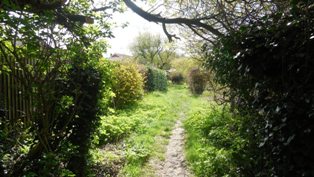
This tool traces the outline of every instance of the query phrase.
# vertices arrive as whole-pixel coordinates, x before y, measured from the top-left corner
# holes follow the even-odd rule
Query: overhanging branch
[[[166,24],[164,23],[162,23],[163,30],[167,37],[170,43],[171,41],[172,43],[172,38],[180,39],[180,38],[173,34],[171,34],[167,31]]]
[[[123,0],[124,2],[130,9],[143,18],[149,21],[158,23],[167,24],[179,24],[189,26],[194,26],[202,28],[213,34],[218,37],[224,36],[223,35],[223,33],[209,25],[201,22],[201,19],[197,19],[179,18],[166,18],[162,17],[159,15],[149,13],[145,11],[139,7],[134,3],[130,0]]]
[[[63,6],[66,2],[66,0],[58,0],[51,2],[47,1],[35,0],[9,0],[6,2],[0,2],[0,9],[14,9],[12,8],[23,10],[23,8],[27,5],[31,7],[31,9],[38,11],[53,10],[54,10]]]
[[[17,12],[21,12],[23,11],[27,12],[42,15],[46,11],[50,11],[54,12],[56,20],[58,23],[63,24],[71,22],[76,22],[92,24],[94,22],[93,18],[87,16],[67,13],[62,10],[63,6],[66,5],[66,0],[57,0],[53,2],[49,2],[37,0],[9,0],[9,1],[5,3],[0,1],[0,10],[2,9],[8,11]],[[28,8],[25,7],[28,6]]]

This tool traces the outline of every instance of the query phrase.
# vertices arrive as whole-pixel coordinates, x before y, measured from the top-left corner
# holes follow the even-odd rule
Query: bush
[[[100,127],[98,130],[96,137],[98,146],[105,145],[109,143],[115,142],[121,139],[128,134],[136,127],[137,127],[140,121],[141,120],[137,117],[131,115],[125,114],[122,112],[118,112],[115,114],[101,117],[101,122]],[[122,111],[126,111],[124,110],[119,110]],[[128,111],[127,109],[126,112]]]
[[[151,67],[148,67],[145,74],[145,79],[146,77],[145,84],[145,90],[148,91],[167,91],[167,77],[165,71]]]
[[[131,104],[136,102],[137,101],[142,98],[143,94],[143,79],[141,75],[136,68],[136,66],[131,64],[116,64],[116,66],[113,73],[114,73],[114,81],[112,89],[115,95],[113,99],[113,103],[115,107],[120,108]]]
[[[193,94],[199,95],[202,94],[205,89],[206,85],[206,74],[199,69],[197,68],[195,68],[191,70],[189,74],[188,82],[190,90]]]
[[[173,73],[169,73],[169,78],[173,84],[182,84],[184,80],[184,78],[182,74],[178,72],[171,72]]]

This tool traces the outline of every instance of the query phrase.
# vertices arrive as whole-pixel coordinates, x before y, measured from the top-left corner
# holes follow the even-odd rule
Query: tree
[[[131,46],[130,48],[134,56],[139,62],[140,63],[147,65],[151,65],[161,69],[169,69],[170,65],[170,61],[175,55],[175,51],[173,44],[168,43],[164,40],[158,35],[154,35],[149,33],[142,33],[137,36],[134,42]]]
[[[168,40],[179,39],[176,33],[180,32],[180,38],[185,38],[185,49],[192,54],[202,55],[203,46],[214,46],[217,40],[232,32],[239,30],[241,26],[251,24],[254,22],[262,21],[265,17],[270,21],[274,21],[278,20],[278,16],[270,16],[278,11],[283,13],[289,9],[289,4],[287,1],[279,0],[259,1],[245,0],[241,1],[235,0],[221,0],[215,1],[211,0],[207,1],[198,0],[192,1],[181,0],[159,1],[155,4],[151,4],[151,7],[147,10],[140,8],[133,0],[123,0],[124,3],[131,9],[140,16],[149,21],[161,24],[165,34],[168,38]],[[175,26],[178,30],[171,32],[167,29],[172,26]]]

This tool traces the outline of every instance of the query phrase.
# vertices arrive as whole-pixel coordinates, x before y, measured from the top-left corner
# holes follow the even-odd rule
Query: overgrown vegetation
[[[176,71],[173,71],[182,74],[183,77],[186,82],[188,81],[189,72],[194,68],[195,68],[201,65],[201,62],[196,60],[192,58],[184,57],[179,58],[175,58],[175,59],[171,61],[171,67]]]
[[[155,92],[147,94],[139,104],[134,107],[114,112],[107,116],[102,117],[102,122],[95,139],[100,147],[100,149],[93,154],[102,154],[94,159],[102,164],[97,168],[101,171],[107,171],[102,169],[115,169],[115,171],[107,172],[106,175],[117,175],[118,173],[122,176],[132,176],[136,177],[153,175],[154,172],[152,167],[147,163],[149,159],[157,159],[157,161],[163,161],[164,159],[165,146],[167,143],[167,139],[170,135],[173,126],[180,114],[178,113],[186,111],[192,99],[194,100],[195,106],[200,104],[199,99],[189,96],[188,90],[183,86],[171,86],[167,92]],[[109,156],[113,156],[116,158],[103,159]],[[113,144],[115,148],[108,149]],[[201,104],[206,104],[205,99]],[[100,176],[104,176],[103,172]]]
[[[182,84],[184,82],[184,78],[182,74],[178,72],[172,72],[168,74],[168,77],[170,81],[174,84]]]

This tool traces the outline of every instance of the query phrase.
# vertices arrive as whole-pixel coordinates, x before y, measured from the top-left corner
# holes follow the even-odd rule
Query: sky
[[[157,24],[153,22],[149,22],[136,14],[129,9],[123,13],[119,14],[114,14],[113,20],[116,22],[118,27],[113,28],[112,30],[115,37],[116,38],[108,39],[108,42],[111,47],[110,47],[105,55],[107,57],[114,53],[124,54],[131,55],[131,50],[130,52],[129,47],[139,33],[142,33],[148,31],[153,34],[159,34],[164,35],[163,30],[161,24]],[[123,28],[122,29],[121,25],[127,22],[128,26]]]

